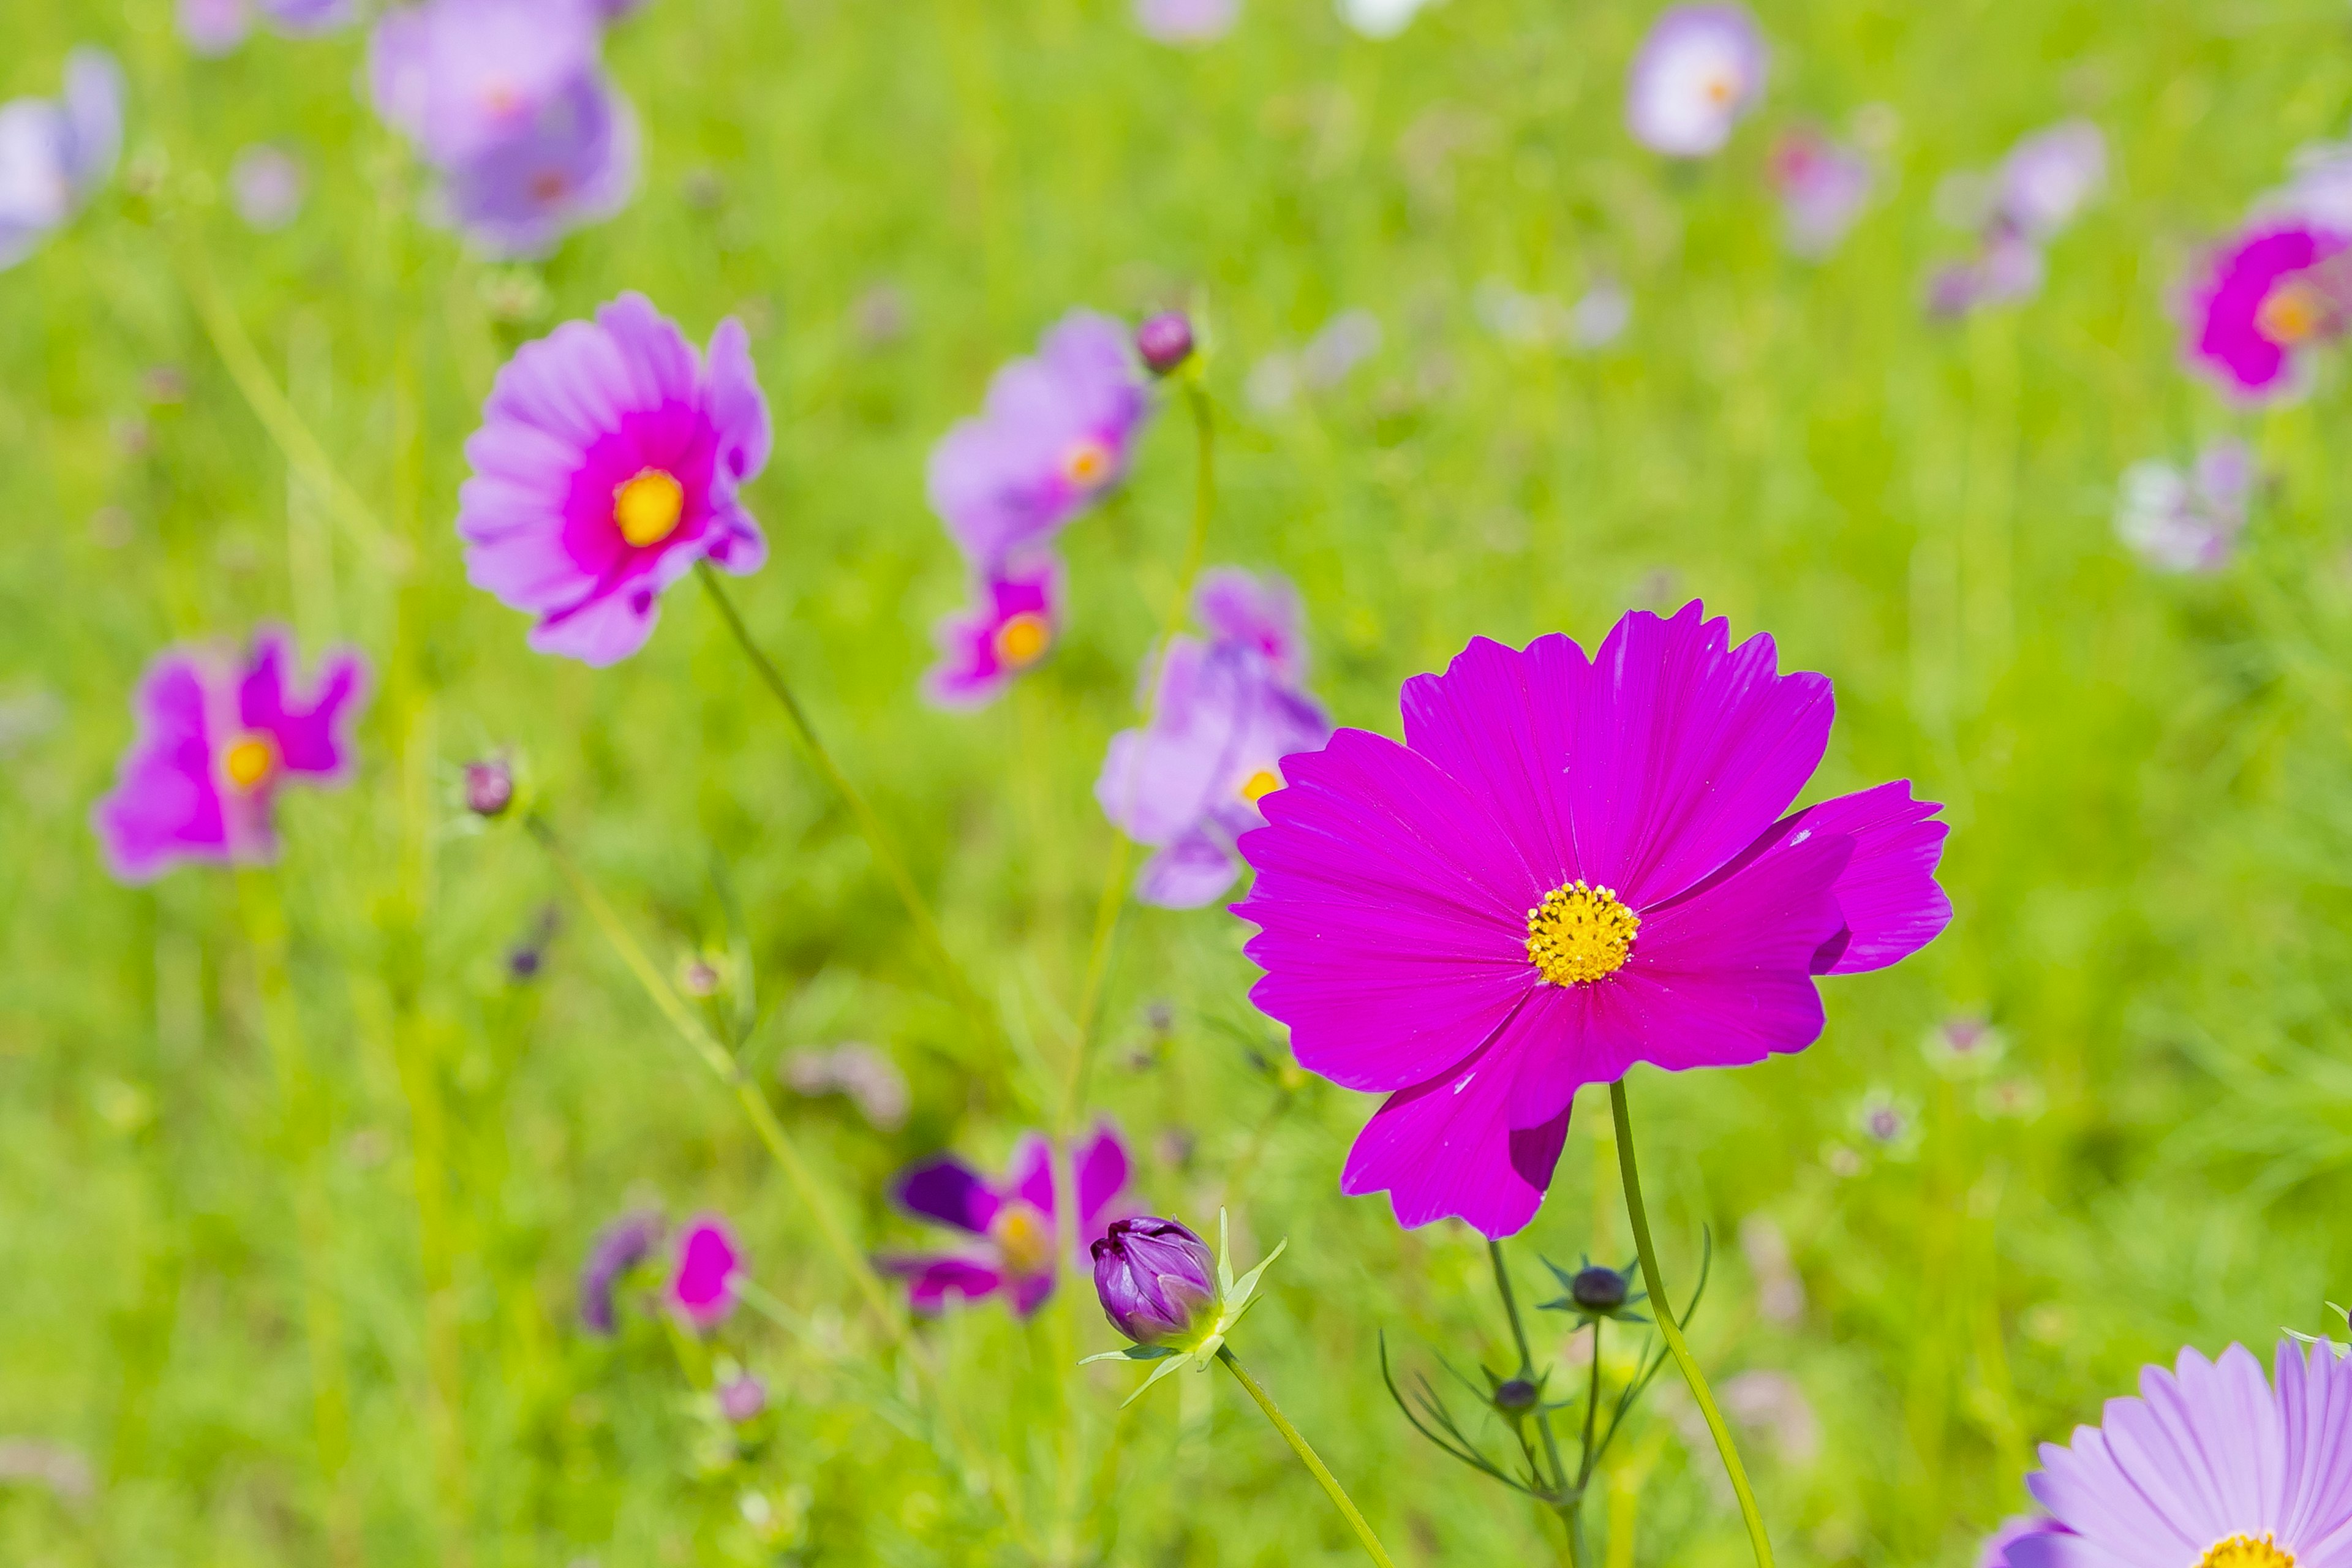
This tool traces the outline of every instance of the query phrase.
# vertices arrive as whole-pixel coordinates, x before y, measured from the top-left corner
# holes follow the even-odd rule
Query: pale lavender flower
[[[1204,572],[1195,591],[1193,611],[1216,645],[1255,651],[1269,678],[1294,689],[1303,686],[1307,664],[1303,608],[1296,587],[1279,574],[1256,575],[1236,567],[1219,567]]]
[[[1995,217],[2035,242],[2045,241],[2067,226],[2105,182],[2107,159],[2105,137],[2095,124],[2075,118],[2027,136],[2016,143],[1997,172],[1994,183]]]
[[[232,205],[247,225],[263,233],[285,228],[299,213],[304,201],[307,181],[302,163],[283,148],[265,143],[247,147],[237,155],[229,171],[228,186]]]
[[[252,16],[248,0],[177,0],[176,19],[180,34],[193,50],[201,56],[215,57],[228,53],[241,44],[251,28]]]
[[[716,1391],[716,1402],[721,1415],[731,1424],[741,1425],[756,1419],[768,1406],[768,1392],[765,1384],[754,1374],[742,1373],[720,1384]]]
[[[2044,1515],[2018,1515],[2007,1519],[1983,1544],[1976,1568],[2022,1568],[2028,1557],[2024,1552],[2012,1561],[2010,1551],[2024,1542],[2049,1536],[2072,1536],[2074,1532]]]
[[[1759,101],[1766,80],[1768,55],[1753,16],[1742,6],[1725,4],[1688,4],[1671,6],[1651,28],[1629,72],[1626,110],[1628,126],[1636,140],[1655,152],[1677,157],[1703,157],[1721,150],[1736,124]]]
[[[539,110],[518,133],[447,169],[439,195],[440,213],[462,231],[477,249],[495,259],[529,258],[548,253],[570,230],[608,218],[626,205],[637,187],[639,141],[635,112],[601,75],[583,76]]]
[[[1806,1468],[1820,1456],[1822,1436],[1819,1419],[1797,1378],[1783,1371],[1759,1369],[1738,1373],[1725,1381],[1721,1390],[1723,1409],[1736,1419],[1764,1435],[1777,1458],[1793,1468]]]
[[[905,1076],[887,1056],[867,1045],[848,1042],[828,1050],[804,1050],[789,1053],[779,1065],[779,1072],[792,1090],[810,1099],[837,1093],[849,1099],[867,1122],[880,1131],[894,1131],[904,1125],[911,1104],[910,1089]]]
[[[368,74],[375,107],[387,121],[414,140],[428,160],[446,169],[527,133],[545,111],[594,71],[599,42],[598,16],[577,0],[430,0],[424,5],[390,11],[377,23],[370,40]]]
[[[1853,226],[1870,195],[1874,176],[1869,162],[1856,150],[1837,142],[1816,129],[1803,128],[1784,134],[1774,148],[1770,162],[1771,177],[1781,202],[1787,244],[1799,256],[1820,258],[1833,250]]]
[[[1431,0],[1337,0],[1339,13],[1349,26],[1366,37],[1387,38],[1401,33]]]
[[[2293,158],[2290,183],[2262,204],[2266,208],[2315,227],[2342,234],[2352,234],[2352,142],[2323,142],[2301,149]]]
[[[2210,574],[2227,564],[2245,527],[2255,473],[2252,454],[2242,442],[2225,438],[2208,445],[2187,471],[2156,458],[2136,464],[2124,474],[2114,523],[2118,539],[2151,568],[2170,573]]]
[[[1161,43],[1182,46],[1206,44],[1224,36],[1233,26],[1239,15],[1239,0],[1134,0],[1134,14],[1138,26],[1146,35]]]
[[[1298,354],[1298,369],[1301,379],[1310,389],[1328,390],[1336,386],[1379,351],[1383,336],[1378,319],[1370,311],[1360,308],[1342,312],[1325,324]]]
[[[61,99],[19,99],[0,106],[0,270],[16,263],[81,208],[110,173],[119,156],[122,137],[123,88],[121,73],[111,54],[93,47],[78,47],[68,55]]]

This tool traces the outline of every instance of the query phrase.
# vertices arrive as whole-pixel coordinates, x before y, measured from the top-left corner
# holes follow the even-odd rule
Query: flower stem
[[[533,817],[528,825],[614,951],[691,1050],[738,1098],[761,1139],[814,1220],[826,1245],[850,1276],[877,1321],[894,1342],[905,1343],[906,1330],[871,1264],[839,1223],[824,1188],[780,1123],[757,1084],[659,973],[632,933],[542,821]]]
[[[1219,1347],[1217,1357],[1250,1395],[1324,1489],[1373,1561],[1385,1568],[1395,1568],[1391,1559],[1347,1493],[1299,1432],[1279,1410],[1266,1392],[1242,1365],[1228,1345]]]
[[[783,708],[793,729],[829,785],[855,816],[874,857],[896,891],[924,945],[930,950],[951,996],[994,1040],[999,1033],[994,1018],[950,952],[939,925],[877,814],[845,775],[814,730],[806,712],[778,668],[756,642],[716,573],[707,561],[697,563],[697,574],[720,616],[762,681]]]
[[[1532,1382],[1535,1365],[1499,1240],[1489,1238],[1489,1252],[1498,1291],[1504,1302],[1519,1360],[1517,1377]],[[1538,1398],[1537,1423],[1552,1471],[1555,1507],[1564,1507],[1563,1500],[1568,1491],[1567,1479],[1549,1412],[1544,1410]]]
[[[1611,1085],[1611,1100],[1620,1168],[1629,1215],[1647,1289],[1656,1308],[1655,1319],[1673,1356],[1706,1420],[1737,1498],[1759,1568],[1773,1568],[1774,1560],[1767,1531],[1732,1436],[1676,1323],[1660,1273],[1641,1189],[1625,1083],[1622,1078]]]

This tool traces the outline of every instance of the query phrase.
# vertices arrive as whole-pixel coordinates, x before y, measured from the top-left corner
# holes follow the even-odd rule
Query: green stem
[[[1676,1323],[1660,1272],[1641,1190],[1625,1083],[1622,1079],[1610,1086],[1615,1139],[1627,1208],[1646,1286],[1655,1308],[1655,1319],[1668,1348],[1706,1420],[1737,1497],[1759,1568],[1773,1568],[1774,1560],[1769,1536],[1732,1436]]]
[[[1504,1302],[1519,1359],[1518,1378],[1532,1383],[1535,1365],[1499,1240],[1489,1238],[1489,1252],[1497,1288]],[[1549,1412],[1544,1410],[1538,1394],[1537,1423],[1554,1477],[1551,1485],[1556,1508],[1568,1490],[1567,1479]]]
[[[1216,1355],[1254,1400],[1321,1486],[1373,1561],[1385,1568],[1395,1566],[1365,1519],[1322,1460],[1234,1354],[1229,1345],[1220,1347]]]
[[[1592,1321],[1591,1372],[1582,1442],[1582,1454],[1579,1481],[1580,1492],[1588,1482],[1597,1458],[1595,1447],[1597,1415],[1601,1389],[1601,1332],[1604,1320],[1597,1317]]]

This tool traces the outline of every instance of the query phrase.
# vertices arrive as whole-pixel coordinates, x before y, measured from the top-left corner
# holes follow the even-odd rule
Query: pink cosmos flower
[[[2001,1542],[2001,1568],[2343,1568],[2352,1562],[2352,1362],[2339,1361],[2325,1344],[2304,1349],[2290,1341],[2276,1347],[2273,1385],[2252,1353],[2233,1343],[2214,1362],[2184,1348],[2173,1370],[2144,1368],[2139,1396],[2109,1400],[2100,1426],[2078,1426],[2069,1446],[2042,1445],[2042,1468],[2027,1480],[2050,1523]]]
[[[1046,333],[1036,358],[1017,360],[1001,369],[991,384],[982,415],[957,424],[931,451],[927,479],[930,503],[975,568],[985,570],[1045,542],[1122,478],[1149,406],[1146,385],[1125,331],[1115,321],[1091,312],[1074,310]]]
[[[1240,0],[1134,0],[1134,14],[1138,26],[1147,36],[1161,43],[1179,46],[1208,44],[1227,34],[1238,17]]]
[[[1402,692],[1405,743],[1344,728],[1318,752],[1286,759],[1286,786],[1260,803],[1270,825],[1239,840],[1258,880],[1235,911],[1263,928],[1244,950],[1266,973],[1251,994],[1259,1009],[1288,1026],[1299,1064],[1346,1087],[1390,1096],[1355,1143],[1341,1182],[1350,1194],[1387,1190],[1402,1226],[1456,1215],[1490,1237],[1516,1233],[1534,1216],[1556,1165],[1576,1089],[1621,1078],[1638,1060],[1671,1068],[1748,1064],[1810,1045],[1824,1024],[1815,976],[1885,967],[1932,940],[1951,912],[1932,876],[1947,827],[1899,782],[1790,810],[1824,755],[1833,703],[1822,676],[1779,673],[1770,637],[1730,647],[1727,626],[1693,603],[1671,619],[1630,613],[1591,658],[1563,635],[1516,650],[1478,638],[1441,675],[1415,677]]]
[[[1025,566],[1001,565],[980,575],[973,584],[978,605],[943,618],[934,632],[942,658],[924,678],[923,695],[934,705],[950,709],[973,708],[993,701],[1013,679],[1043,660],[1058,638],[1063,622],[1063,572],[1059,561],[1043,553]]]
[[[2342,336],[2352,315],[2352,258],[2345,258],[2348,237],[2298,220],[2261,223],[2213,254],[2202,280],[2193,289],[2189,318],[2191,362],[2227,389],[2245,398],[2261,398],[2294,390],[2303,352]]]
[[[641,143],[634,110],[600,72],[583,75],[541,109],[512,135],[446,171],[427,211],[458,228],[477,250],[496,259],[528,258],[548,254],[571,230],[612,216],[625,206],[637,189]]]
[[[172,647],[151,662],[133,701],[139,731],[119,767],[116,787],[95,805],[91,817],[111,873],[125,882],[145,882],[182,861],[254,865],[275,858],[272,805],[279,787],[295,781],[330,787],[348,781],[355,755],[351,729],[365,701],[366,670],[359,653],[344,647],[329,652],[316,684],[305,688],[294,681],[294,638],[280,627],[258,631],[249,656],[236,659],[211,648]]]
[[[1675,5],[1661,15],[1643,41],[1629,72],[1626,110],[1628,126],[1636,140],[1655,152],[1676,157],[1703,157],[1721,150],[1735,126],[1760,100],[1769,59],[1763,39],[1751,15],[1743,6],[1725,4]]]
[[[737,575],[756,570],[765,558],[765,541],[736,493],[765,466],[772,440],[768,415],[741,325],[730,317],[714,331],[706,358],[644,296],[631,292],[520,349],[499,373],[466,453],[473,472],[461,489],[457,531],[466,542],[469,581],[536,617],[530,647],[604,667],[637,651],[654,627],[659,595],[703,559]]]
[[[1262,662],[1265,674],[1280,684],[1295,689],[1303,687],[1307,668],[1303,610],[1297,589],[1287,579],[1276,574],[1255,574],[1237,567],[1216,567],[1202,573],[1194,594],[1193,612],[1217,646],[1250,649]]]
[[[885,1270],[908,1279],[912,1305],[919,1313],[938,1314],[951,1298],[972,1300],[1002,1293],[1016,1313],[1026,1318],[1051,1294],[1057,1276],[1058,1215],[1052,1144],[1043,1134],[1028,1133],[1016,1144],[1004,1179],[995,1183],[951,1154],[908,1168],[893,1182],[894,1198],[909,1213],[965,1233],[976,1240],[971,1249],[960,1254],[890,1257],[878,1260]],[[1084,1270],[1090,1243],[1107,1234],[1110,1223],[1137,1211],[1124,1194],[1129,1169],[1129,1152],[1116,1131],[1105,1123],[1074,1154],[1078,1201],[1077,1257],[1070,1261]]]
[[[2188,472],[2156,458],[2136,464],[2124,474],[2114,525],[2118,538],[2148,565],[2164,572],[2208,574],[2227,565],[2246,526],[2256,471],[2252,451],[2242,441],[2225,437],[2204,447]]]
[[[692,1221],[681,1236],[667,1295],[671,1305],[692,1328],[707,1332],[731,1313],[736,1301],[736,1282],[741,1269],[742,1255],[730,1230],[715,1217],[704,1216]]]
[[[1788,247],[1799,256],[1820,258],[1836,248],[1859,216],[1872,188],[1873,175],[1869,162],[1858,152],[1813,129],[1802,128],[1785,133],[1774,146],[1769,164],[1772,180],[1780,199]]]
[[[377,111],[415,142],[427,160],[444,168],[459,164],[522,133],[555,101],[594,68],[600,44],[599,16],[580,0],[429,0],[424,5],[390,10],[377,23],[369,40],[368,79]]]

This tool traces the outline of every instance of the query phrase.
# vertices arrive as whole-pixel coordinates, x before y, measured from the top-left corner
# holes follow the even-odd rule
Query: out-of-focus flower
[[[1885,968],[1939,933],[1951,910],[1933,875],[1947,828],[1902,781],[1789,810],[1824,755],[1832,711],[1829,681],[1815,674],[1780,675],[1770,637],[1731,647],[1727,626],[1693,603],[1670,620],[1642,611],[1622,618],[1591,658],[1558,634],[1518,650],[1477,638],[1440,675],[1416,677],[1402,692],[1405,743],[1343,728],[1319,751],[1286,760],[1285,787],[1265,798],[1269,826],[1239,841],[1258,879],[1235,911],[1262,928],[1244,950],[1266,973],[1251,993],[1258,1008],[1288,1026],[1298,1064],[1349,1088],[1390,1096],[1354,1145],[1341,1181],[1348,1194],[1389,1191],[1400,1223],[1411,1227],[1456,1215],[1490,1237],[1516,1233],[1536,1212],[1558,1160],[1576,1089],[1621,1078],[1635,1060],[1672,1068],[1743,1064],[1808,1046],[1824,1024],[1816,976]]]
[[[504,756],[494,756],[467,763],[464,767],[463,782],[466,808],[477,816],[494,819],[506,812],[513,801],[516,788],[512,765]]]
[[[1957,1079],[1979,1079],[1994,1068],[2006,1054],[2008,1042],[2005,1034],[1979,1014],[1955,1015],[1932,1026],[1920,1040],[1921,1054],[1931,1068],[1942,1076]]]
[[[1822,1436],[1818,1417],[1797,1378],[1783,1371],[1760,1369],[1740,1373],[1725,1381],[1721,1392],[1723,1409],[1735,1419],[1763,1435],[1779,1461],[1793,1468],[1806,1468],[1819,1457]]]
[[[1916,1151],[1920,1137],[1920,1121],[1914,1103],[1883,1088],[1872,1088],[1865,1094],[1854,1115],[1854,1131],[1877,1152],[1897,1160],[1909,1158]]]
[[[729,1379],[716,1389],[715,1397],[719,1413],[727,1421],[740,1426],[756,1419],[765,1411],[768,1402],[768,1390],[762,1380],[747,1371]]]
[[[1756,1280],[1759,1310],[1768,1321],[1786,1325],[1801,1320],[1806,1303],[1806,1292],[1785,1236],[1780,1226],[1768,1214],[1751,1213],[1742,1220],[1739,1230],[1739,1245]]]
[[[811,1098],[838,1093],[849,1099],[870,1124],[881,1131],[895,1131],[905,1123],[911,1103],[910,1089],[905,1076],[889,1058],[869,1046],[849,1042],[827,1050],[804,1050],[789,1053],[780,1064],[780,1074],[795,1093]]]
[[[108,51],[89,47],[74,48],[67,57],[62,97],[57,100],[25,98],[0,106],[0,270],[15,265],[85,205],[117,164],[121,146],[124,89],[121,68]]]
[[[2210,443],[2187,471],[2156,458],[2136,464],[2123,475],[2114,524],[2118,539],[2147,565],[2165,572],[2210,574],[2229,563],[2247,522],[2255,471],[2252,450],[2233,437]]]
[[[436,214],[459,228],[478,250],[496,260],[544,256],[571,230],[609,217],[625,206],[635,191],[639,171],[639,139],[634,110],[601,75],[582,76],[509,138],[446,171],[436,202]]]
[[[609,1336],[617,1331],[615,1288],[621,1279],[652,1255],[662,1238],[663,1224],[660,1215],[650,1211],[634,1211],[614,1219],[597,1234],[583,1264],[578,1289],[580,1322],[593,1333]]]
[[[769,416],[741,325],[730,318],[718,325],[705,358],[642,294],[629,293],[521,348],[499,372],[466,454],[473,473],[461,489],[457,532],[466,542],[468,580],[536,618],[530,647],[604,667],[637,651],[654,628],[659,595],[701,560],[738,575],[755,570],[765,558],[765,540],[736,493],[764,467],[771,445]]]
[[[1774,147],[1770,160],[1771,179],[1781,203],[1787,244],[1795,254],[1810,258],[1825,257],[1841,243],[1861,213],[1873,187],[1872,165],[1858,151],[1837,142],[1817,129],[1802,128],[1783,134]]]
[[[2016,1515],[2005,1521],[1984,1543],[1976,1568],[2027,1568],[2028,1563],[2042,1563],[2041,1548],[2023,1546],[2027,1542],[2047,1536],[2073,1536],[2074,1532],[2048,1517],[2041,1515]],[[2011,1548],[2021,1548],[2018,1555],[2012,1559]]]
[[[1238,18],[1241,0],[1134,0],[1133,10],[1137,24],[1146,35],[1161,43],[1181,46],[1208,44],[1226,35]]]
[[[1367,310],[1358,308],[1341,312],[1326,323],[1298,353],[1299,376],[1310,390],[1324,391],[1334,388],[1379,351],[1384,337],[1378,318]]]
[[[250,146],[241,152],[231,165],[227,181],[231,203],[241,218],[254,229],[268,233],[286,227],[299,212],[305,196],[306,178],[302,164],[284,148],[266,143]]]
[[[97,1479],[89,1460],[77,1450],[45,1439],[19,1437],[0,1437],[0,1483],[28,1482],[45,1486],[59,1501],[77,1506],[89,1501],[97,1492]]]
[[[595,71],[599,42],[598,17],[591,7],[571,0],[427,0],[427,4],[389,10],[377,23],[370,38],[368,74],[376,110],[415,142],[427,160],[445,169],[456,167],[526,132],[540,117]]]
[[[268,626],[257,633],[248,655],[233,658],[214,648],[173,647],[151,662],[133,701],[139,731],[119,768],[116,787],[95,805],[91,819],[112,874],[125,882],[146,882],[183,860],[236,864],[266,863],[277,853],[271,810],[278,790],[290,782],[329,787],[347,781],[355,757],[351,731],[365,698],[366,668],[356,649],[331,649],[315,686],[301,688],[295,681],[292,634]]]
[[[1336,0],[1341,20],[1360,35],[1376,39],[1391,37],[1401,33],[1431,0]]]
[[[1153,374],[1166,377],[1191,359],[1196,344],[1191,321],[1182,311],[1165,311],[1149,318],[1136,329],[1136,350]]]
[[[251,28],[252,17],[248,0],[178,0],[175,17],[181,36],[196,54],[211,57],[226,54],[242,42]]]
[[[1989,180],[1981,175],[1950,180],[1938,196],[1949,218],[1978,229],[1978,252],[1968,260],[1944,265],[1932,277],[1927,302],[1931,314],[1953,319],[1980,305],[2020,301],[2038,294],[2046,272],[2044,247],[2102,187],[2106,174],[2105,135],[2092,123],[2075,119],[2021,139]]]
[[[2274,1388],[2252,1353],[2233,1343],[2213,1363],[2185,1348],[2172,1371],[2151,1365],[2141,1373],[2141,1396],[2108,1400],[2100,1427],[2079,1426],[2070,1446],[2045,1443],[2027,1489],[2054,1523],[2053,1531],[2013,1537],[2003,1544],[2003,1568],[2296,1568],[2297,1563],[2325,1568],[2339,1560],[2342,1527],[2352,1507],[2352,1361],[2339,1361],[2324,1343],[2305,1349],[2290,1340],[2276,1347]]]
[[[2352,142],[2318,143],[2300,150],[2292,160],[2289,183],[2262,204],[2263,209],[2285,217],[2298,219],[2313,226],[2340,234],[2352,234]]]
[[[730,1230],[718,1219],[705,1215],[691,1222],[682,1235],[666,1296],[671,1307],[694,1329],[707,1332],[731,1313],[737,1298],[736,1285],[741,1270],[742,1255]]]
[[[1571,352],[1587,352],[1605,346],[1622,336],[1631,321],[1632,300],[1621,285],[1604,278],[1570,304],[1554,297],[1525,294],[1497,278],[1483,280],[1473,293],[1473,307],[1482,322],[1507,343]]]
[[[933,447],[927,485],[930,503],[975,569],[986,570],[1045,542],[1123,477],[1150,404],[1126,330],[1108,317],[1074,310],[1047,332],[1035,357],[1016,360],[999,370],[991,384],[982,415],[960,422]]]
[[[1028,1133],[1016,1144],[1004,1179],[993,1182],[954,1155],[943,1155],[907,1169],[893,1182],[893,1197],[908,1212],[974,1237],[972,1249],[960,1254],[895,1256],[879,1260],[885,1270],[907,1279],[914,1310],[937,1314],[951,1298],[971,1300],[1002,1293],[1016,1313],[1026,1318],[1052,1293],[1057,1276],[1057,1182],[1052,1143],[1041,1134]],[[1128,1150],[1115,1131],[1103,1124],[1073,1152],[1077,1192],[1076,1240],[1083,1249],[1106,1234],[1110,1222],[1131,1211],[1123,1200],[1129,1167]]]
[[[889,282],[876,282],[864,289],[851,306],[850,315],[853,330],[860,345],[868,350],[877,350],[896,344],[906,337],[911,322],[911,312],[905,290]]]
[[[1735,125],[1759,100],[1767,76],[1768,52],[1752,16],[1742,6],[1726,4],[1690,4],[1672,5],[1654,23],[1629,71],[1626,107],[1627,124],[1635,139],[1654,151],[1673,156],[1695,158],[1713,154],[1726,144]]]
[[[1132,1342],[1145,1345],[1165,1343],[1187,1334],[1204,1311],[1213,1309],[1217,1296],[1213,1257],[1201,1237],[1176,1220],[1146,1216],[1117,1221],[1090,1247],[1098,1300],[1111,1324]]]
[[[2352,255],[2347,255],[2347,235],[2296,220],[2260,223],[2214,252],[2191,295],[2189,321],[2190,362],[2228,391],[2245,399],[2261,399],[2298,390],[2306,352],[2341,338],[2352,321]]]
[[[1063,574],[1060,561],[1043,552],[1027,563],[1000,565],[981,574],[972,584],[976,604],[942,619],[933,632],[942,658],[924,676],[922,693],[933,705],[952,709],[974,708],[995,700],[1016,677],[1041,663],[1058,639],[1063,619]]]
[[[1129,837],[1156,850],[1139,879],[1137,895],[1144,902],[1168,908],[1195,908],[1212,901],[1230,887],[1238,870],[1234,847],[1239,836],[1264,823],[1260,802],[1283,785],[1285,758],[1319,746],[1331,731],[1322,708],[1296,687],[1305,661],[1295,594],[1283,580],[1227,569],[1208,574],[1196,595],[1195,610],[1213,634],[1209,644],[1181,635],[1146,666],[1158,669],[1148,724],[1113,736],[1095,790],[1108,819]]]

